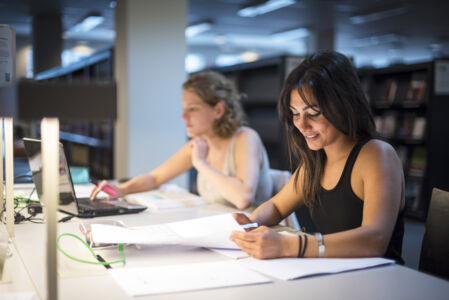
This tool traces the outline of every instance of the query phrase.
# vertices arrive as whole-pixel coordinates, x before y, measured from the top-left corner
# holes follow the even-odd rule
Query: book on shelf
[[[395,97],[395,102],[398,103],[403,103],[407,98],[407,94],[409,89],[410,83],[408,80],[400,80],[398,83],[397,91]]]
[[[399,124],[397,132],[397,137],[405,139],[412,138],[412,134],[413,132],[416,115],[414,114],[404,114]]]
[[[424,135],[426,127],[426,118],[424,117],[416,117],[414,121],[412,133],[412,138],[415,139],[420,139],[420,140],[424,138]]]
[[[396,126],[396,121],[397,115],[393,112],[389,112],[385,114],[384,114],[382,118],[382,126],[381,135],[385,137],[390,138],[395,136]]]
[[[372,103],[376,106],[382,107],[386,107],[390,106],[394,103],[396,96],[396,95],[398,88],[398,81],[395,79],[388,79],[384,81],[376,84],[375,84],[373,88],[373,98],[372,96],[374,103]]]
[[[384,102],[390,105],[392,105],[395,99],[398,88],[398,84],[397,80],[393,79],[387,79],[385,83],[385,89]]]
[[[425,100],[425,95],[427,83],[426,72],[416,72],[412,74],[412,76],[406,98],[405,105],[410,104],[414,104],[418,105],[424,102]]]
[[[410,166],[409,170],[408,175],[413,176],[419,177],[424,175],[425,170],[427,163],[427,151],[426,147],[421,146],[417,146],[413,149],[410,161]]]
[[[374,115],[374,120],[377,133],[382,134],[383,130],[382,132],[383,122],[383,117],[379,115],[375,116]]]

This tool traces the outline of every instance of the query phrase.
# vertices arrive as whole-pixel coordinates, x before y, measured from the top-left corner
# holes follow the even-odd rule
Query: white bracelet
[[[323,238],[321,233],[315,233],[316,241],[317,239],[318,251],[318,257],[320,258],[324,257],[325,249],[325,245],[323,243]]]

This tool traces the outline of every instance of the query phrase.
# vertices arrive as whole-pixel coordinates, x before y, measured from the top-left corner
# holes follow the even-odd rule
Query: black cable
[[[57,221],[60,222],[66,222],[70,220],[74,217],[73,215],[69,215],[69,216],[64,217]]]

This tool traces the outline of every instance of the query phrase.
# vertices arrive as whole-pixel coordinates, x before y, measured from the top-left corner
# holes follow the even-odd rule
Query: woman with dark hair
[[[322,51],[308,57],[290,73],[283,86],[278,105],[280,119],[286,125],[291,160],[298,163],[294,175],[279,193],[256,209],[249,218],[242,214],[234,215],[239,223],[257,222],[261,226],[249,232],[234,232],[231,237],[244,251],[257,258],[294,257],[367,257],[382,256],[394,259],[403,264],[401,253],[403,232],[404,178],[401,163],[394,149],[388,144],[374,138],[375,128],[371,112],[354,67],[344,55],[331,51]],[[302,205],[307,206],[317,231],[315,234],[308,233],[292,236],[280,234],[265,226],[274,225]]]
[[[183,85],[183,96],[182,101],[183,111],[182,118],[185,123],[188,137],[192,139],[175,154],[160,166],[148,173],[140,175],[128,181],[117,186],[105,181],[91,191],[91,200],[102,190],[114,189],[109,194],[109,198],[121,197],[127,194],[152,190],[193,167],[198,171],[197,180],[198,193],[208,202],[216,202],[242,209],[256,206],[272,196],[273,186],[269,170],[269,163],[265,149],[258,134],[252,129],[244,126],[244,115],[240,102],[241,97],[233,83],[221,74],[209,71],[195,74],[188,79]]]

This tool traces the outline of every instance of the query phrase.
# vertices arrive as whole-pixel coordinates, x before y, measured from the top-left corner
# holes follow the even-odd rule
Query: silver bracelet
[[[323,238],[321,233],[315,233],[316,241],[317,239],[318,251],[318,257],[320,258],[324,257],[325,249],[325,245],[323,243]]]

